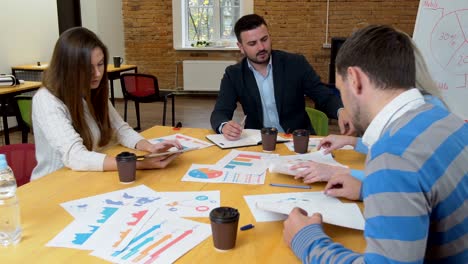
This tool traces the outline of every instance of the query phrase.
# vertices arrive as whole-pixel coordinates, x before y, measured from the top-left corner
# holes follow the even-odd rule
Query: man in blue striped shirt
[[[366,163],[365,178],[360,189],[360,182],[349,175],[343,175],[330,179],[327,191],[340,191],[343,197],[350,199],[364,198],[364,205],[366,249],[365,254],[358,254],[334,242],[323,232],[320,213],[309,217],[302,214],[298,207],[293,210],[284,224],[284,240],[304,263],[468,263],[468,202],[468,125],[458,117],[439,107],[424,103],[423,97],[415,87],[415,59],[410,40],[402,33],[388,26],[369,26],[354,33],[342,46],[337,57],[337,86],[340,90],[345,108],[351,114],[354,126],[360,132],[365,132],[363,138],[370,148]]]

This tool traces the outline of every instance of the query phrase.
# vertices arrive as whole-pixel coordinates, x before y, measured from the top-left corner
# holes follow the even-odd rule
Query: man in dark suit
[[[240,102],[246,115],[245,128],[259,129],[263,127],[275,127],[281,132],[292,131],[296,129],[310,129],[311,134],[315,134],[305,109],[305,95],[309,96],[315,103],[316,108],[324,112],[331,118],[337,119],[340,117],[340,126],[350,124],[348,116],[345,111],[341,111],[343,106],[340,98],[321,82],[319,77],[307,61],[304,56],[277,50],[272,51],[271,40],[265,20],[256,14],[251,14],[238,19],[234,28],[238,42],[237,44],[240,50],[245,57],[240,63],[227,67],[221,83],[220,93],[211,116],[211,127],[218,133],[222,133],[228,140],[235,140],[240,137],[243,127],[235,121],[231,120],[238,101]],[[352,132],[353,128],[349,126],[348,133]]]

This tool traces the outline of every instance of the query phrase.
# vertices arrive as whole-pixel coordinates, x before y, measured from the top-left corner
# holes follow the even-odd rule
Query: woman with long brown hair
[[[109,145],[115,137],[119,143],[127,147],[149,152],[163,152],[172,147],[183,148],[177,141],[166,141],[156,144],[152,144],[136,132],[121,118],[108,99],[108,81],[107,74],[108,52],[107,48],[94,33],[85,28],[77,27],[68,30],[61,35],[57,42],[48,69],[44,72],[43,86],[33,97],[32,116],[36,149],[36,158],[38,163],[32,174],[32,179],[36,179],[65,166],[75,170],[88,171],[104,171],[117,169],[115,158],[99,152],[99,150]],[[137,169],[165,168],[177,155],[165,157],[148,159],[137,162]]]

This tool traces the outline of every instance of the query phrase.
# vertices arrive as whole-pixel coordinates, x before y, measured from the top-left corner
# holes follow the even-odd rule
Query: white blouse
[[[93,151],[87,150],[79,133],[74,129],[69,111],[66,105],[59,99],[52,94],[45,88],[40,88],[33,97],[32,106],[32,117],[36,150],[37,165],[33,170],[31,180],[37,179],[59,169],[64,166],[77,171],[103,171],[103,166],[106,155],[102,153],[97,152],[99,149],[97,145],[100,133],[97,123],[92,117],[87,106],[86,102],[84,102],[84,112],[85,120],[89,127],[93,141]],[[137,142],[144,138],[131,128],[120,116],[109,101],[109,115],[111,126],[119,143],[128,148],[135,148]]]

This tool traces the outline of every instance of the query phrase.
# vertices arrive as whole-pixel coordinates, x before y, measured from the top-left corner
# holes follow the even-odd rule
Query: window
[[[253,9],[253,0],[173,0],[173,10],[174,44],[174,49],[237,49],[234,28],[235,22],[243,15],[252,13]]]

